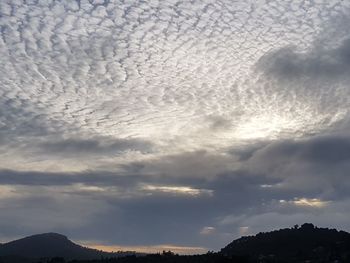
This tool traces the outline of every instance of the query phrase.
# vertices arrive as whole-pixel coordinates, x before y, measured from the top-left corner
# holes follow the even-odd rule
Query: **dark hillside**
[[[43,234],[35,235],[16,240],[0,245],[0,258],[8,257],[15,258],[15,257],[26,258],[31,258],[36,259],[41,258],[45,258],[62,257],[66,259],[99,259],[102,257],[115,257],[121,255],[117,253],[110,253],[88,248],[79,245],[72,242],[65,236],[60,234],[54,233],[47,233]],[[129,252],[124,254],[130,254]]]
[[[260,233],[254,236],[243,237],[234,241],[221,250],[221,253],[226,256],[238,255],[245,256],[256,259],[271,259],[289,262],[296,262],[299,260],[314,260],[311,262],[329,262],[339,260],[350,259],[350,234],[346,232],[333,229],[323,228],[318,228],[310,224],[304,224],[300,227],[296,227],[289,229],[283,229],[265,233]],[[323,261],[314,261],[316,260],[325,260]]]

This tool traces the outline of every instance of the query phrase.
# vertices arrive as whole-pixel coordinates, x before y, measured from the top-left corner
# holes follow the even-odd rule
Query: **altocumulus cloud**
[[[296,110],[292,108],[293,98],[267,85],[262,89],[259,80],[252,78],[250,68],[268,50],[277,50],[289,44],[305,50],[316,37],[324,24],[335,16],[346,15],[348,4],[340,1],[336,6],[324,1],[314,5],[292,1],[269,2],[259,1],[252,5],[243,1],[233,4],[229,1],[218,3],[212,0],[187,2],[167,2],[157,1],[146,3],[141,1],[121,2],[66,1],[56,2],[44,1],[24,2],[19,1],[1,1],[1,54],[3,58],[1,81],[2,122],[7,131],[12,130],[35,134],[44,127],[47,134],[59,132],[69,135],[90,133],[105,136],[151,138],[157,137],[162,145],[181,139],[179,145],[171,144],[172,148],[195,147],[199,148],[209,145],[227,145],[227,139],[236,139],[278,136],[282,132],[293,134],[301,128],[308,132],[330,124],[327,114],[298,114],[311,106],[309,101],[299,101]],[[287,23],[281,21],[280,14],[286,14]],[[269,128],[264,124],[270,118]],[[305,16],[309,17],[308,23],[304,23]]]
[[[239,235],[312,221],[320,225],[350,229],[348,221],[350,201],[347,173],[350,167],[350,139],[347,131],[349,102],[349,30],[336,22],[349,16],[349,2],[343,1],[217,1],[210,0],[180,1],[24,1],[17,0],[0,2],[0,133],[0,208],[7,212],[0,215],[0,239],[47,231],[62,232],[77,240],[103,240],[105,246],[126,246],[171,244],[175,247],[196,247],[219,248]],[[330,30],[334,24],[340,30],[336,34]]]

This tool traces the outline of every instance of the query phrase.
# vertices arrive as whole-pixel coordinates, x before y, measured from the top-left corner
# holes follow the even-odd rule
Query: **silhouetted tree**
[[[49,263],[65,263],[65,259],[62,257],[56,257],[52,258],[52,259],[47,262]]]

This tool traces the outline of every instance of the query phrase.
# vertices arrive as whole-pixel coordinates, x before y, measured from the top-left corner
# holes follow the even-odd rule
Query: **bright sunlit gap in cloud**
[[[194,196],[194,197],[202,195],[210,196],[214,195],[212,190],[204,189],[198,189],[186,186],[167,186],[147,185],[142,185],[141,188],[143,190],[150,193],[154,192],[155,193],[165,193],[177,195],[183,195]]]
[[[296,198],[293,200],[288,201],[284,200],[283,200],[278,201],[282,204],[292,204],[296,206],[305,207],[309,207],[322,208],[326,206],[332,202],[328,201],[324,201],[320,199],[316,198],[310,198],[312,199],[306,198]]]

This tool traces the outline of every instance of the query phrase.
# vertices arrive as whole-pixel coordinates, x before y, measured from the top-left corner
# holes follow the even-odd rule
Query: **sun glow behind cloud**
[[[150,193],[154,192],[155,193],[164,193],[178,195],[185,195],[192,196],[194,197],[203,195],[207,196],[211,196],[213,195],[213,191],[212,190],[204,189],[198,189],[187,186],[168,186],[148,185],[142,185],[141,188],[142,190]]]
[[[283,204],[292,204],[296,206],[303,207],[307,207],[322,208],[331,203],[330,201],[322,201],[321,199],[315,198],[296,198],[293,200],[288,201],[284,200],[280,200],[280,203]]]

